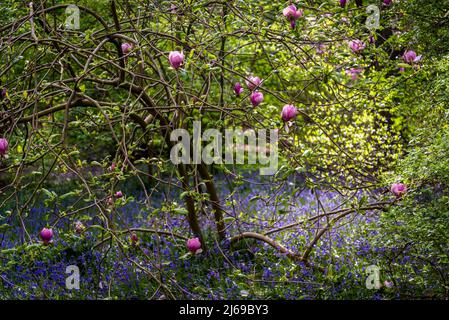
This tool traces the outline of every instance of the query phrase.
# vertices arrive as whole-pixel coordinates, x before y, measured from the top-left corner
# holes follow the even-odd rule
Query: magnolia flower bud
[[[291,20],[290,23],[290,25],[291,29],[295,29],[296,25],[296,21],[295,20]]]
[[[6,138],[0,138],[0,155],[3,156],[8,152],[8,142]]]
[[[243,89],[240,83],[238,81],[234,86],[234,91],[236,95],[236,96],[240,96],[240,95],[243,91]]]
[[[262,93],[257,91],[251,93],[250,100],[253,106],[255,107],[257,106],[263,101],[264,97]]]
[[[118,191],[113,195],[117,198],[122,198],[123,196],[123,195],[122,191]]]
[[[176,51],[171,51],[169,54],[169,62],[171,66],[175,69],[179,69],[183,63],[184,59],[184,55],[182,52]]]
[[[282,120],[286,122],[291,120],[291,119],[295,118],[297,114],[297,110],[295,106],[291,105],[285,105],[282,110],[281,114]]]
[[[121,49],[124,55],[128,54],[132,49],[132,45],[128,43],[125,43],[121,44]]]
[[[257,88],[257,87],[261,85],[262,81],[259,77],[252,76],[248,77],[248,80],[245,80],[245,82],[250,91],[252,91]]]
[[[200,238],[192,238],[187,241],[187,248],[190,252],[195,253],[199,250],[201,249],[201,243],[199,239]]]
[[[44,244],[44,245],[48,245],[51,241],[53,236],[53,232],[52,229],[43,228],[40,233],[40,236]]]

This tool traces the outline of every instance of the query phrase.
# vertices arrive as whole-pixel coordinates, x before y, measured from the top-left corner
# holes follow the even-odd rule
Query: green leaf
[[[8,224],[3,224],[1,225],[0,226],[0,232],[3,232],[12,227]]]

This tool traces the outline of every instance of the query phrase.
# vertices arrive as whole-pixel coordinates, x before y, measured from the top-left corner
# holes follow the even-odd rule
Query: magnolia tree
[[[30,208],[41,199],[55,211],[41,225],[40,237],[44,246],[58,240],[55,235],[59,228],[80,235],[91,233],[97,237],[96,250],[116,245],[127,258],[127,244],[138,245],[140,234],[151,233],[180,240],[191,252],[207,254],[208,244],[234,243],[250,238],[267,243],[293,260],[308,264],[314,247],[332,229],[338,229],[343,218],[386,208],[405,196],[406,186],[397,181],[391,188],[392,196],[384,194],[391,187],[379,184],[379,176],[401,153],[400,127],[395,116],[394,99],[388,91],[419,69],[420,57],[410,42],[390,40],[401,39],[400,15],[391,1],[260,1],[138,1],[79,1],[75,4],[55,4],[51,1],[28,2],[6,1],[9,5],[0,27],[1,92],[0,127],[0,204],[7,221],[18,221],[20,241],[30,244],[38,241],[37,234],[29,228]],[[293,180],[297,190],[316,190],[317,208],[294,222],[274,228],[269,221],[259,230],[239,232],[231,225],[245,224],[244,218],[233,213],[229,198],[216,184],[230,180],[244,184],[269,184],[278,191]],[[183,235],[173,229],[150,225],[138,229],[120,222],[120,208],[131,201],[137,201],[151,213],[183,214],[191,230]],[[287,247],[273,236],[298,228],[311,234],[299,252]],[[341,200],[341,206],[329,209],[319,204],[328,192],[337,193]],[[131,180],[142,197],[127,192],[125,186]],[[266,204],[281,201],[276,194],[268,198],[253,199]],[[164,194],[163,204],[152,201],[155,194]],[[254,172],[260,179],[246,178],[247,172]],[[215,230],[204,228],[212,220]],[[288,201],[298,193],[283,196]]]

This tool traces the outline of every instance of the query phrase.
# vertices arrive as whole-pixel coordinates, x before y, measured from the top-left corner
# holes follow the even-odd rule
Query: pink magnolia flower
[[[187,248],[190,252],[195,253],[200,249],[201,249],[201,243],[199,239],[200,238],[192,238],[187,241]]]
[[[5,155],[8,151],[8,142],[6,138],[0,138],[0,154],[1,156]]]
[[[392,183],[391,189],[390,189],[393,194],[397,197],[399,198],[400,197],[407,192],[407,187],[405,184],[401,183],[394,183],[393,185]]]
[[[295,106],[291,105],[285,105],[282,110],[281,115],[282,119],[286,122],[291,120],[291,119],[295,118],[297,114],[297,110]]]
[[[290,23],[291,28],[294,29],[296,26],[296,20],[300,18],[303,14],[303,10],[297,10],[296,6],[292,5],[291,5],[283,9],[283,14],[287,19]]]
[[[351,76],[351,78],[353,81],[357,80],[359,74],[363,72],[363,69],[359,68],[351,68],[347,70],[346,69],[346,74]]]
[[[85,227],[82,222],[78,221],[76,221],[75,224],[75,232],[78,234],[80,234],[84,232],[85,228]]]
[[[123,195],[122,191],[117,191],[114,196],[117,198],[122,198],[123,196]]]
[[[296,6],[294,5],[289,5],[289,6],[283,9],[283,15],[290,21],[299,19],[302,15],[303,14],[303,10],[297,10]]]
[[[257,91],[253,91],[250,96],[250,100],[253,106],[256,107],[263,101],[264,97],[262,93]]]
[[[182,52],[176,51],[171,51],[169,54],[169,62],[171,66],[175,69],[179,69],[183,63],[184,59],[184,55]]]
[[[234,86],[234,91],[236,95],[236,96],[240,96],[240,95],[243,91],[243,89],[240,83],[238,81]]]
[[[136,233],[132,233],[130,237],[131,243],[132,245],[136,245],[138,242],[138,237]]]
[[[405,52],[403,56],[403,59],[406,63],[411,64],[418,62],[421,60],[422,56],[417,56],[416,52],[413,51],[413,50],[409,50]]]
[[[132,44],[128,43],[125,43],[121,44],[121,49],[124,55],[128,54],[132,49]]]
[[[357,53],[363,50],[366,46],[364,42],[360,40],[352,40],[350,41],[349,42],[349,46],[354,53]]]
[[[347,0],[340,0],[339,3],[340,1],[340,5],[342,8],[346,6],[347,2]]]
[[[255,76],[250,76],[247,81],[246,79],[245,82],[247,86],[251,91],[255,89],[257,87],[261,85],[262,81],[259,77]]]
[[[44,244],[47,245],[51,242],[53,236],[53,232],[52,229],[43,228],[40,233],[40,236]]]

